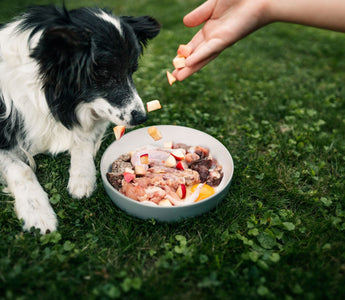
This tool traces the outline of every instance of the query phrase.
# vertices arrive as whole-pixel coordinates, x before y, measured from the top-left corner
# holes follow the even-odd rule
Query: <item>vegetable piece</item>
[[[179,161],[176,165],[176,169],[180,170],[184,170],[188,169],[188,168],[187,164],[183,161]]]
[[[148,131],[149,135],[156,141],[161,139],[162,137],[162,136],[158,129],[154,126],[150,127],[149,126]]]
[[[172,206],[171,202],[167,199],[163,199],[165,200],[161,200],[158,204],[159,206],[170,207]]]
[[[186,196],[186,188],[185,184],[180,184],[177,189],[176,192],[177,196],[178,195],[180,199],[184,199]]]
[[[161,109],[161,105],[159,101],[160,100],[153,100],[151,101],[150,101],[146,103],[148,113],[149,112],[154,111],[154,110]]]
[[[121,125],[117,125],[119,126],[115,126],[113,129],[113,130],[116,140],[118,140],[124,135],[125,131],[125,126]]]
[[[204,184],[200,191],[198,198],[194,201],[196,202],[204,199],[211,196],[215,193],[215,189],[211,186],[207,184]],[[198,184],[191,186],[191,192],[193,192],[198,188]]]
[[[185,205],[190,204],[197,201],[198,198],[200,194],[200,192],[204,185],[203,183],[199,184],[198,184],[195,189],[193,193],[186,198],[183,204]]]
[[[173,62],[172,60],[173,64],[176,69],[180,69],[185,67],[185,57],[180,56],[176,56],[173,60]]]
[[[174,156],[170,155],[169,156],[165,162],[165,166],[168,167],[175,167],[176,165],[176,160]]]
[[[169,84],[172,85],[176,80],[176,78],[168,71],[166,71],[167,76]]]
[[[136,177],[135,174],[127,172],[125,172],[123,174],[125,180],[127,180],[125,181],[129,183],[130,182]]]
[[[171,156],[172,154],[175,158],[175,159],[179,161],[184,159],[185,156],[183,152],[181,151],[183,150],[177,149],[175,151],[174,149],[171,153]]]
[[[178,55],[186,58],[191,55],[192,51],[193,51],[192,47],[187,45],[181,44],[178,49],[177,52]]]
[[[172,149],[173,147],[173,142],[171,141],[166,141],[168,142],[164,142],[163,146],[165,147],[163,148]]]
[[[140,156],[140,160],[141,164],[148,164],[149,162],[148,154],[146,153],[141,155]]]
[[[140,175],[144,175],[146,174],[146,170],[144,166],[142,165],[136,165],[135,168],[135,174]]]

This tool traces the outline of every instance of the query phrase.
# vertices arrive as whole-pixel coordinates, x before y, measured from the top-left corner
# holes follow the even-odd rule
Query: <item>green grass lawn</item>
[[[164,71],[173,69],[171,61],[179,44],[188,42],[197,29],[186,29],[182,23],[182,17],[202,1],[132,0],[90,1],[66,1],[68,8],[87,5],[111,8],[116,14],[133,15],[153,14],[162,24],[161,34],[149,44],[140,62],[140,67],[134,78],[139,93],[145,101],[160,99],[163,109],[151,113],[145,126],[156,124],[174,124],[188,126],[207,132],[221,141],[231,152],[236,167],[230,192],[218,208],[200,217],[169,224],[137,219],[128,215],[116,207],[106,195],[98,173],[98,188],[90,199],[72,200],[67,191],[69,160],[67,153],[54,157],[40,155],[36,157],[38,178],[48,193],[59,220],[59,231],[43,236],[35,232],[23,233],[13,210],[13,199],[0,192],[0,298],[15,299],[254,299],[260,298],[285,299],[339,299],[345,297],[345,90],[345,34],[286,24],[273,24],[260,30],[224,52],[219,58],[185,81],[169,87]],[[7,21],[28,4],[61,3],[62,1],[43,1],[1,0],[0,22]],[[115,139],[110,128],[96,159],[97,167],[104,149]]]

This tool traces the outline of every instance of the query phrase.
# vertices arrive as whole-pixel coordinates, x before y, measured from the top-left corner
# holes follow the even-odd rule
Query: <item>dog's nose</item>
[[[147,120],[147,116],[146,112],[135,110],[131,112],[132,118],[131,125],[138,125],[145,122]]]

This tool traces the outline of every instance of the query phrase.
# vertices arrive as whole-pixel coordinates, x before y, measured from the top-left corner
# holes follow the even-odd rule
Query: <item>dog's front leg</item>
[[[79,144],[73,147],[70,152],[71,156],[71,163],[69,172],[70,176],[68,184],[68,190],[72,197],[80,199],[81,198],[90,196],[94,190],[96,185],[96,171],[95,167],[93,153],[94,155],[94,145],[91,143],[82,143],[84,144]]]
[[[18,218],[24,220],[23,229],[26,230],[30,230],[32,226],[40,230],[42,234],[49,232],[55,231],[57,227],[57,219],[55,213],[50,205],[48,196],[39,183],[32,169],[17,157],[6,152],[0,151],[0,164],[2,177],[5,179],[7,186],[15,199],[15,208]]]

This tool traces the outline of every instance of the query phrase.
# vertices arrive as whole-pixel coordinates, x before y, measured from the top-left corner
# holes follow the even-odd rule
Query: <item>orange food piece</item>
[[[160,104],[159,100],[154,100],[147,102],[147,111],[150,112],[154,110],[160,109],[161,108],[161,104]]]
[[[117,125],[119,126],[115,126],[113,129],[114,134],[116,139],[117,140],[121,138],[125,132],[125,126],[121,125]]]
[[[149,126],[148,131],[149,135],[156,141],[161,139],[162,137],[162,136],[158,129],[154,126],[150,127]]]
[[[172,85],[176,80],[176,78],[168,71],[166,71],[167,76],[169,84]]]
[[[187,45],[181,44],[178,49],[177,52],[178,55],[186,58],[191,55],[192,51],[193,51],[192,47],[191,47]]]
[[[212,196],[215,192],[214,188],[209,185],[205,184],[204,185],[201,190],[199,196],[195,201],[196,202],[207,198],[208,197]],[[191,192],[194,192],[198,185],[199,184],[196,184],[191,187]]]
[[[180,56],[176,56],[173,60],[173,64],[176,69],[180,69],[185,67],[185,57]]]

